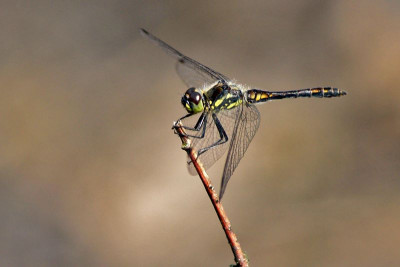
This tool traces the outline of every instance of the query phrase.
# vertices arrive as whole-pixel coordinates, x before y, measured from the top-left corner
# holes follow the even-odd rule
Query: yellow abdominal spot
[[[249,97],[250,99],[254,99],[255,97],[255,93],[253,90],[251,93],[250,91]]]
[[[256,97],[256,101],[259,101],[261,97],[261,94],[257,94]]]
[[[318,89],[313,89],[311,90],[313,95],[314,94],[321,92],[320,91],[320,89],[316,88]]]
[[[261,99],[265,99],[269,97],[268,96],[266,93],[262,93],[261,95]]]

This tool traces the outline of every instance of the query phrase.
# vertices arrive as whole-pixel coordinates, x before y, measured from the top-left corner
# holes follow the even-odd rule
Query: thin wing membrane
[[[184,55],[180,52],[163,41],[141,28],[141,34],[160,47],[167,53],[177,59],[176,68],[177,72],[180,77],[189,87],[193,87],[200,88],[207,84],[213,83],[218,80],[225,81],[229,80],[227,77],[220,73]]]
[[[222,199],[224,193],[229,180],[240,161],[244,155],[258,128],[260,123],[260,115],[258,109],[253,104],[243,103],[240,107],[236,108],[238,113],[234,128],[235,129],[232,134],[226,161],[225,164],[221,184],[219,197]]]

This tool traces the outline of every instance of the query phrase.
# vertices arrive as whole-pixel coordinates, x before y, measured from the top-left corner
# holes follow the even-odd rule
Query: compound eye
[[[185,96],[189,102],[191,102],[197,105],[201,100],[202,98],[200,92],[199,92],[193,87],[191,88],[190,88],[186,91]]]

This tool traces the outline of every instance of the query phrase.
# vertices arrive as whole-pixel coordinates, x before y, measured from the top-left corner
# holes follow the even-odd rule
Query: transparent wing
[[[220,73],[215,71],[208,67],[184,55],[163,41],[141,28],[141,34],[163,49],[167,53],[177,59],[176,68],[178,74],[188,87],[193,87],[200,88],[207,84],[213,83],[218,80],[225,81],[225,82],[229,80],[227,77]]]
[[[219,197],[222,199],[224,193],[229,180],[240,161],[244,155],[258,128],[260,123],[260,115],[258,109],[253,105],[245,103],[237,108],[238,112],[236,121],[235,122],[234,130],[231,136],[231,139],[222,177]]]
[[[217,160],[221,158],[226,151],[229,145],[235,124],[236,118],[237,117],[239,108],[228,110],[222,110],[217,113],[216,114],[224,130],[229,138],[227,142],[219,145],[215,147],[211,148],[199,156],[198,158],[206,170],[212,166]],[[208,147],[212,145],[216,142],[221,139],[219,132],[213,120],[211,111],[207,115],[206,131],[203,138],[192,138],[192,147],[197,151],[203,148]],[[188,159],[188,169],[190,174],[195,175],[197,174],[192,162]],[[201,131],[196,133],[196,136],[201,136]]]
[[[182,60],[184,61],[178,61],[176,64],[176,71],[179,76],[184,82],[188,87],[202,88],[206,85],[208,85],[212,84],[217,81],[221,81],[221,80],[226,82],[228,80],[225,76],[225,78],[218,78],[218,79],[209,73],[204,72],[204,71],[197,68],[197,66],[189,62]]]

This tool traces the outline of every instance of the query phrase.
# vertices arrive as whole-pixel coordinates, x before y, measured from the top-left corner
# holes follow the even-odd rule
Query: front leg
[[[199,118],[197,122],[194,127],[194,128],[182,125],[182,129],[183,127],[184,129],[198,132],[198,131],[202,130],[202,131],[200,135],[201,136],[195,135],[186,134],[187,137],[197,138],[202,139],[200,138],[204,138],[205,134],[206,127],[207,121],[207,115],[204,111]],[[195,114],[192,113],[189,113],[181,118],[176,122],[178,122],[191,116]]]

